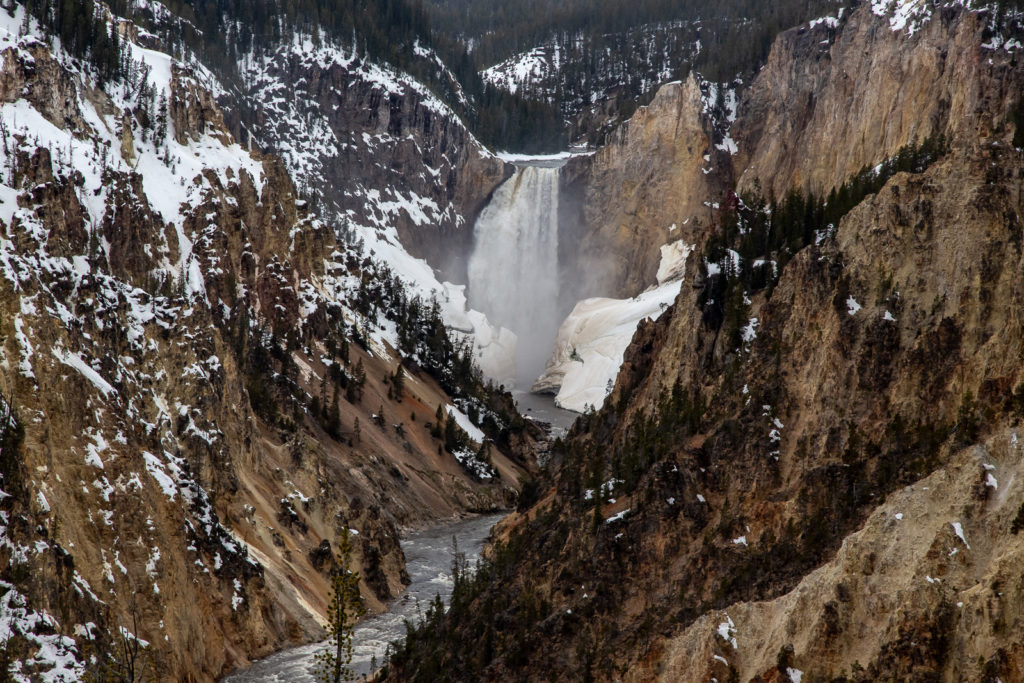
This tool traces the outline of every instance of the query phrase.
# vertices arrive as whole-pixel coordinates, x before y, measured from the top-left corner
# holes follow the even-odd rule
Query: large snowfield
[[[686,260],[694,247],[678,241],[662,247],[662,258],[658,273],[658,285],[631,299],[591,298],[579,302],[560,327],[552,356],[545,372],[533,387],[535,391],[557,391],[555,402],[559,407],[579,412],[600,408],[613,387],[626,350],[640,322],[645,319],[657,319],[674,301],[680,290],[685,273]]]

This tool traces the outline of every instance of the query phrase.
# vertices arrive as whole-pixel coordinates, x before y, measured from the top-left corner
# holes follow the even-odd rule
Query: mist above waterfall
[[[558,223],[559,169],[531,166],[518,168],[514,175],[497,189],[492,200],[477,219],[474,233],[475,243],[468,269],[470,306],[486,314],[491,322],[509,329],[517,335],[516,354],[516,385],[527,389],[543,371],[560,324],[558,280]]]

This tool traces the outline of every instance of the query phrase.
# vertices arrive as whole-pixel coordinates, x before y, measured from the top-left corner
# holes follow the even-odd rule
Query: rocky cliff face
[[[2,87],[0,98],[4,103],[11,103],[23,98],[30,102],[39,113],[54,125],[82,136],[89,129],[77,104],[77,89],[73,80],[65,71],[42,42],[35,40],[27,40],[15,47],[7,47],[3,53]]]
[[[735,180],[737,193],[783,196],[790,191],[824,194],[861,172],[895,156],[901,148],[941,133],[955,148],[976,148],[985,143],[1009,143],[1009,112],[1018,103],[1022,74],[1013,51],[998,49],[1004,43],[988,29],[992,18],[988,11],[974,12],[958,6],[938,13],[918,15],[906,25],[879,8],[862,7],[846,19],[817,22],[782,33],[774,45],[768,63],[741,97],[738,118],[728,131],[735,140],[736,154],[724,155],[716,174],[727,173]],[[721,221],[722,211],[736,207],[733,199],[714,208],[704,230],[691,232],[693,242],[701,244]],[[938,116],[943,101],[956,102],[957,115]],[[698,325],[696,316],[677,328],[680,335],[689,335]],[[887,60],[876,68],[852,61],[856,56]],[[681,354],[678,367],[702,362],[698,355]],[[666,344],[669,348],[694,348],[679,336]],[[918,89],[923,81],[929,84],[930,92],[946,93],[935,98]],[[904,132],[887,139],[871,137],[896,129]],[[853,73],[865,81],[855,88],[848,83]],[[655,387],[656,392],[670,386],[674,378]],[[680,375],[685,385],[693,378],[684,371]],[[938,54],[949,56],[950,65],[937,58]],[[658,173],[672,173],[667,165]]]
[[[574,160],[564,173],[565,185],[561,223],[560,258],[571,266],[566,279],[573,301],[596,295],[634,296],[656,282],[661,246],[678,238],[692,244],[707,228],[731,178],[729,154],[723,143],[722,130],[734,113],[730,111],[713,112],[709,106],[715,98],[707,85],[691,75],[686,81],[663,86],[648,107],[641,107],[633,117],[610,135],[607,144],[590,157]]]
[[[359,533],[354,542],[367,607],[378,609],[403,586],[404,569],[397,529],[466,511],[509,506],[527,461],[513,454],[532,431],[514,423],[509,399],[484,389],[463,367],[452,340],[428,307],[410,297],[390,271],[311,214],[279,160],[251,154],[235,143],[211,94],[193,72],[161,53],[128,46],[134,65],[127,86],[98,90],[71,59],[11,30],[2,51],[0,126],[4,164],[0,187],[0,570],[2,667],[24,677],[82,677],[88,668],[126,664],[110,654],[114,641],[142,639],[151,668],[172,679],[210,680],[256,656],[321,635],[334,542],[346,525]],[[430,425],[440,404],[472,414],[495,442],[489,463],[477,463],[474,443],[457,429],[440,442]],[[392,378],[404,357],[408,376],[403,387]]]
[[[731,132],[737,142],[733,173],[751,188],[755,168],[763,188],[785,192],[814,176],[824,189],[848,170],[877,164],[911,138],[941,125],[951,139],[949,150],[927,168],[898,174],[795,254],[772,287],[750,292],[745,330],[736,346],[704,311],[699,281],[684,287],[670,312],[638,329],[613,392],[600,412],[579,421],[561,451],[552,485],[532,509],[511,520],[480,581],[454,602],[451,616],[394,658],[393,678],[429,680],[434,662],[471,677],[520,679],[731,680],[1010,680],[1020,675],[1019,621],[1021,592],[1009,569],[1023,547],[1017,533],[1024,523],[1024,489],[1017,483],[1017,443],[1024,391],[1019,367],[1024,331],[1019,322],[1024,163],[1005,117],[1022,70],[1012,52],[982,47],[984,17],[959,7],[920,19],[912,36],[896,15],[877,16],[862,5],[837,36],[785,33],[759,80],[787,75],[813,95],[753,109],[772,88],[753,83]],[[820,104],[842,87],[841,70],[819,81],[824,45],[808,56],[794,42],[818,43],[825,38],[846,44],[846,55],[900,54],[900,79],[921,77],[910,65],[929,64],[938,43],[948,44],[950,64],[975,65],[980,85],[939,70],[950,108],[969,115],[936,119],[932,105],[896,98],[896,109],[854,100],[826,117]],[[877,148],[841,135],[815,149],[780,147],[826,121],[838,131],[889,130]],[[467,632],[484,639],[483,653],[459,645]],[[755,110],[767,131],[754,133]],[[919,85],[901,81],[909,96]]]
[[[779,198],[792,188],[826,194],[862,169],[895,155],[901,147],[940,133],[951,139],[984,140],[997,137],[1021,91],[1021,74],[1013,60],[1005,59],[991,32],[992,11],[970,11],[957,4],[935,8],[923,5],[910,10],[910,19],[900,19],[903,10],[890,13],[890,3],[872,3],[845,17],[787,31],[775,42],[767,63],[743,97],[736,127],[739,152],[735,161],[740,190],[750,190],[757,179],[763,193],[774,192]]]
[[[843,220],[833,244],[800,253],[761,312],[758,334],[733,383],[734,407],[720,414],[715,427],[690,442],[711,464],[730,462],[723,497],[700,492],[712,517],[707,527],[723,535],[717,552],[732,556],[738,571],[717,571],[696,602],[712,608],[664,650],[653,645],[647,664],[631,672],[635,680],[665,679],[697,667],[719,678],[735,667],[742,680],[771,675],[778,654],[791,647],[787,665],[819,677],[851,673],[853,681],[908,676],[980,679],[990,670],[1009,677],[1020,666],[1011,627],[993,616],[993,604],[980,609],[969,606],[1002,571],[1000,558],[1021,551],[1012,524],[1024,493],[1014,482],[1020,326],[1012,321],[1020,263],[1021,158],[1012,148],[985,146],[951,157],[922,175],[901,175]],[[793,586],[793,570],[809,560],[806,554],[833,559]],[[686,316],[674,318],[662,339],[686,339]],[[998,609],[1018,610],[1016,592],[992,594]],[[664,355],[649,361],[648,380],[675,363]],[[811,539],[832,546],[824,554],[805,544]],[[738,614],[760,614],[749,622],[735,622],[733,607]],[[718,382],[706,376],[688,387]],[[723,401],[720,384],[711,401]],[[702,628],[704,646],[693,647]],[[744,598],[732,606],[729,593]]]
[[[253,128],[260,143],[284,157],[301,190],[327,218],[341,222],[350,221],[373,227],[394,226],[405,249],[441,271],[441,279],[465,283],[466,260],[471,249],[474,219],[497,187],[512,171],[476,141],[454,112],[422,85],[391,68],[370,63],[342,47],[305,45],[285,46],[253,65],[249,90],[254,105]]]
[[[942,8],[905,10],[877,2],[838,17],[827,17],[780,34],[757,78],[737,91],[694,79],[662,87],[651,104],[618,129],[592,159],[575,162],[566,175],[570,198],[563,223],[572,236],[562,261],[579,264],[571,279],[600,285],[580,288],[584,295],[632,296],[654,283],[660,246],[680,237],[690,243],[700,243],[722,211],[736,206],[728,193],[782,197],[792,189],[824,195],[861,171],[896,155],[901,148],[941,134],[948,140],[982,140],[1000,138],[1023,85],[1015,60],[1002,58],[1013,52],[1015,44],[995,32],[992,11],[971,11],[956,3]]]

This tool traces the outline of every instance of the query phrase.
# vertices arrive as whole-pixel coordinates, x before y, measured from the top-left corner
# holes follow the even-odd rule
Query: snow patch
[[[966,548],[970,551],[970,546],[966,540],[961,522],[950,522],[956,536],[961,540]]]
[[[164,464],[155,456],[148,452],[142,452],[145,464],[147,470],[160,487],[163,492],[169,499],[173,501],[178,491],[176,483],[167,473]]]
[[[116,394],[114,387],[104,380],[101,375],[85,362],[78,353],[74,353],[61,349],[53,349],[52,354],[61,362],[77,371],[88,380],[106,397]]]
[[[685,275],[686,261],[693,249],[693,245],[687,245],[681,239],[672,243],[664,245],[660,248],[660,260],[656,278],[658,285],[663,285],[668,282],[682,279]]]
[[[624,520],[626,516],[631,510],[627,508],[616,514],[606,519],[605,518],[605,523],[612,523]]]
[[[594,151],[579,149],[574,149],[561,152],[546,154],[527,154],[504,152],[497,152],[496,156],[504,162],[519,165],[531,165],[548,164],[556,162],[565,162],[572,158],[582,156],[590,156],[594,154]]]
[[[457,424],[466,432],[473,441],[479,444],[483,443],[485,436],[483,432],[475,425],[472,422],[467,415],[454,406],[448,405],[446,411],[451,418],[455,419]]]
[[[453,455],[463,468],[467,470],[472,475],[482,480],[490,480],[496,476],[496,472],[492,466],[478,459],[477,454],[469,449],[460,449],[453,452]]]
[[[759,321],[757,317],[752,317],[748,320],[748,324],[741,330],[741,336],[744,343],[749,343],[756,339],[757,334],[756,329],[759,324]]]
[[[727,613],[725,615],[726,621],[720,623],[717,628],[717,633],[722,639],[730,644],[734,649],[738,649],[738,646],[736,638],[736,628],[734,623]]]

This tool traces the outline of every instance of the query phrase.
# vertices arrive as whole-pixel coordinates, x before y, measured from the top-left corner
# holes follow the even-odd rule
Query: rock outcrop
[[[13,103],[20,99],[25,99],[44,117],[55,126],[68,130],[79,136],[89,133],[89,126],[85,121],[78,103],[78,90],[72,77],[53,56],[45,44],[30,38],[19,42],[17,46],[5,48],[0,55],[2,66],[0,73],[0,102]]]
[[[180,144],[184,145],[191,141],[196,142],[208,135],[215,137],[224,144],[230,145],[233,140],[225,125],[223,114],[218,106],[212,93],[198,82],[193,72],[189,72],[173,62],[170,66],[171,74],[171,94],[168,104],[169,121],[176,141]]]

